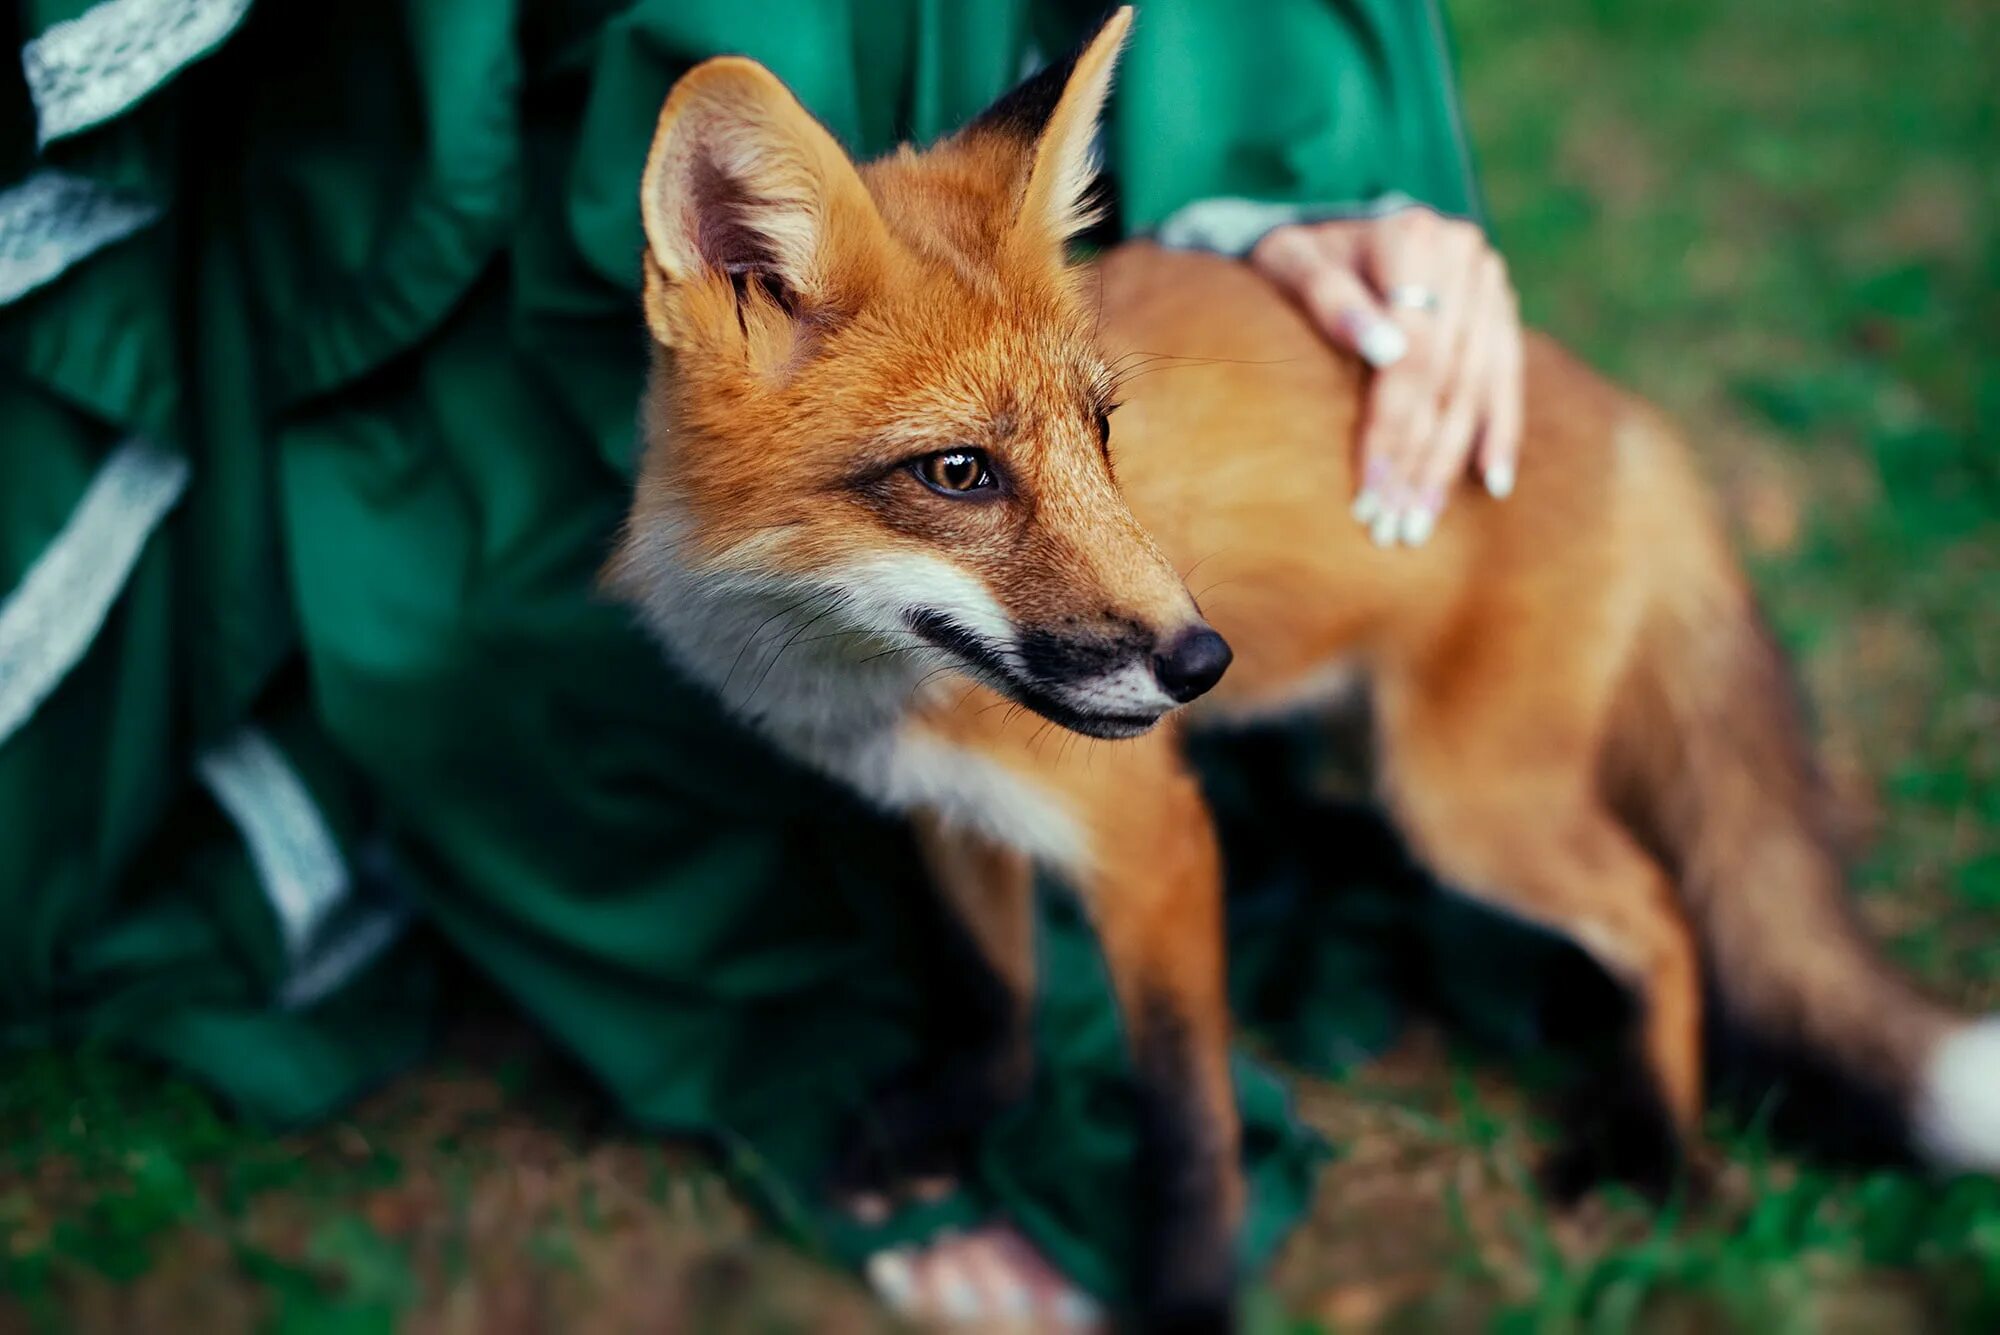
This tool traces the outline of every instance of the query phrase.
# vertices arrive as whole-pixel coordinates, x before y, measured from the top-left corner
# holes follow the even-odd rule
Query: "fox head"
[[[714,58],[684,75],[665,102],[642,181],[646,318],[657,349],[643,422],[648,448],[623,544],[609,572],[613,586],[656,612],[662,598],[766,597],[776,616],[815,617],[814,640],[861,658],[938,656],[1057,723],[1094,736],[1132,736],[1214,685],[1231,659],[1227,645],[1202,619],[1181,579],[1120,498],[1111,455],[1112,374],[1092,337],[1091,285],[1066,259],[1069,240],[1093,220],[1094,137],[1131,11],[1121,9],[1073,59],[1023,84],[949,140],[857,166],[773,74],[745,58]]]

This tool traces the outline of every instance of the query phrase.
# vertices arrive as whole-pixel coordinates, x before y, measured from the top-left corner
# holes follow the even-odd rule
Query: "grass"
[[[1700,446],[1821,713],[1827,754],[1846,807],[1872,844],[1862,870],[1863,912],[1904,963],[1969,1004],[2000,1005],[2000,442],[2000,20],[1978,0],[1697,1],[1628,7],[1605,0],[1456,0],[1468,110],[1493,208],[1529,316],[1680,416]],[[335,1125],[280,1139],[233,1126],[190,1086],[99,1056],[13,1058],[0,1071],[0,1329],[179,1330],[873,1329],[880,1322],[856,1288],[763,1235],[700,1160],[602,1129],[530,1058],[496,1062],[477,1035]],[[2000,1329],[2000,1185],[1810,1171],[1765,1150],[1751,1129],[1717,1127],[1727,1160],[1710,1200],[1654,1211],[1615,1196],[1559,1216],[1536,1200],[1527,1174],[1540,1134],[1504,1073],[1472,1069],[1423,1036],[1343,1083],[1302,1082],[1301,1111],[1347,1150],[1252,1309],[1256,1329],[1590,1331]]]

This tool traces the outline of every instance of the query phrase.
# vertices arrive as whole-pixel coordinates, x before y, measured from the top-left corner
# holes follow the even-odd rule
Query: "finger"
[[[1411,504],[1403,512],[1398,535],[1401,541],[1414,548],[1428,542],[1446,505],[1450,490],[1449,480],[1463,470],[1472,449],[1478,423],[1473,405],[1483,397],[1477,394],[1460,396],[1440,412],[1427,449],[1418,466]],[[1459,374],[1463,380],[1484,385],[1490,376],[1476,364],[1463,366]]]
[[[1317,321],[1332,343],[1350,348],[1374,369],[1373,386],[1367,391],[1371,403],[1378,398],[1377,386],[1388,376],[1410,383],[1406,360],[1410,342],[1404,331],[1377,306],[1374,294],[1351,268],[1328,270],[1316,280],[1307,301]],[[1355,465],[1359,483],[1350,511],[1354,521],[1375,528],[1396,512],[1403,499],[1393,462],[1399,443],[1420,426],[1398,427],[1415,404],[1391,392],[1389,412],[1375,414],[1372,427],[1363,429]]]
[[[1413,487],[1418,500],[1403,518],[1402,539],[1413,546],[1427,541],[1452,487],[1465,470],[1487,406],[1491,401],[1500,335],[1505,333],[1504,280],[1499,262],[1490,253],[1477,269],[1477,278],[1467,291],[1461,333],[1451,353],[1455,364],[1445,375],[1443,401],[1437,425],[1414,464]]]
[[[1437,399],[1431,375],[1421,363],[1407,363],[1378,375],[1369,389],[1362,433],[1362,448],[1369,488],[1381,497],[1379,512],[1369,519],[1371,535],[1377,546],[1390,546],[1399,539],[1403,514],[1415,501],[1400,463],[1427,439],[1435,423]]]
[[[1469,281],[1486,244],[1482,230],[1465,220],[1447,218],[1425,207],[1414,207],[1392,215],[1357,239],[1359,269],[1384,299],[1401,286],[1423,287],[1447,302]]]
[[[1299,228],[1275,230],[1253,253],[1254,260],[1271,279],[1294,294],[1331,343],[1354,352],[1385,375],[1407,352],[1407,337],[1381,307],[1378,298],[1356,271],[1354,250],[1347,233],[1325,237]],[[1361,481],[1352,509],[1353,518],[1372,529],[1393,512],[1387,470],[1378,450],[1371,452],[1364,443],[1357,468]]]
[[[1377,369],[1396,363],[1407,351],[1407,338],[1356,269],[1352,245],[1345,233],[1320,233],[1303,228],[1277,228],[1253,251],[1253,263],[1301,303],[1330,342],[1357,355]]]
[[[1248,255],[1252,266],[1283,287],[1293,289],[1300,288],[1308,277],[1330,263],[1352,268],[1355,263],[1355,249],[1362,238],[1357,230],[1345,224],[1332,223],[1315,225],[1291,224],[1271,229]]]
[[[1495,499],[1505,499],[1513,490],[1524,427],[1524,337],[1518,312],[1518,299],[1509,283],[1504,292],[1505,328],[1498,347],[1491,388],[1492,398],[1478,445],[1478,465],[1488,491]]]
[[[1398,534],[1406,522],[1426,537],[1419,474],[1432,443],[1430,432],[1460,358],[1467,320],[1466,305],[1482,240],[1475,227],[1445,219],[1427,210],[1410,210],[1376,229],[1362,244],[1361,265],[1377,288],[1386,293],[1405,286],[1417,286],[1435,295],[1440,305],[1433,309],[1401,309],[1392,313],[1409,336],[1411,351],[1404,364],[1429,395],[1428,414],[1413,407],[1403,416],[1414,419],[1406,430],[1376,432],[1364,456],[1364,476],[1380,478]]]

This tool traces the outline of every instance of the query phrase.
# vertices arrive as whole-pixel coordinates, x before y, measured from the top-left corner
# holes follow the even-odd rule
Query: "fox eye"
[[[985,452],[969,449],[937,452],[917,460],[913,466],[918,478],[933,490],[950,496],[961,496],[993,489],[998,484]]]

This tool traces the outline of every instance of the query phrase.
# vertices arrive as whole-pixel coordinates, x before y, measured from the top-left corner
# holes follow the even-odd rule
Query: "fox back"
[[[657,346],[642,419],[647,447],[627,529],[607,574],[680,664],[775,743],[919,825],[938,882],[1001,977],[1023,996],[1032,977],[1028,863],[1052,866],[1080,890],[1097,924],[1137,1058],[1156,1231],[1142,1291],[1212,1314],[1227,1299],[1230,1231],[1241,1210],[1221,959],[1220,861],[1205,804],[1178,747],[1185,705],[1215,721],[1308,714],[1360,686],[1371,705],[1380,796],[1413,851],[1448,885],[1572,939],[1638,997],[1625,1095],[1591,1101],[1619,1116],[1619,1134],[1580,1133],[1595,1168],[1661,1187],[1699,1124],[1708,1069],[1703,1032],[1717,1019],[1832,1076],[1847,1106],[1882,1110],[1883,1144],[1956,1166],[2000,1165],[2000,1026],[1968,1022],[1883,964],[1849,914],[1791,684],[1684,444],[1659,416],[1542,338],[1528,339],[1523,466],[1510,501],[1461,488],[1427,546],[1383,552],[1346,518],[1365,373],[1247,265],[1136,243],[1081,267],[1065,251],[1090,217],[1095,125],[1129,15],[1123,10],[1073,61],[1032,80],[942,144],[857,167],[772,75],[744,59],[714,59],[685,75],[664,106],[642,187],[646,318]]]

